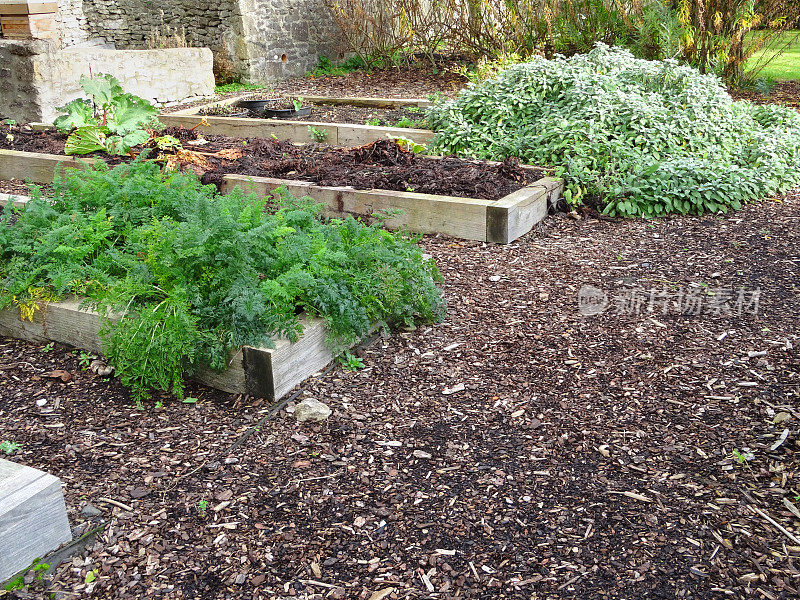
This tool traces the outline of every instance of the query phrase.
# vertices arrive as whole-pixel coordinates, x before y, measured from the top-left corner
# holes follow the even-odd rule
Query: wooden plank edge
[[[328,133],[325,143],[334,146],[356,146],[392,137],[410,139],[418,143],[428,143],[435,135],[433,131],[424,129],[388,127],[354,124],[335,123],[319,121],[300,121],[243,117],[206,116],[209,127],[201,129],[213,134],[249,137],[266,137],[266,133],[282,137],[294,143],[309,143],[315,141],[309,128],[314,128]],[[199,115],[170,113],[159,115],[159,120],[166,126],[195,126],[199,121]]]
[[[72,168],[81,169],[94,163],[96,159],[88,158],[77,159],[67,156],[0,149],[0,179],[10,180],[15,179],[46,184],[52,183],[56,168],[60,163],[65,168]]]
[[[375,213],[387,209],[397,209],[403,212],[386,220],[386,227],[394,229],[405,228],[418,233],[440,233],[463,239],[485,241],[487,209],[494,203],[489,200],[378,189],[360,190],[348,187],[318,186],[307,182],[252,176],[228,174],[223,177],[222,191],[227,193],[237,186],[247,193],[256,193],[264,196],[281,187],[298,197],[309,197],[325,205],[325,215],[331,217],[351,216],[369,218]]]
[[[491,242],[505,244],[515,241],[530,231],[535,225],[546,217],[550,209],[555,206],[563,190],[563,180],[545,177],[532,184],[514,192],[499,200],[489,207],[487,211],[487,226],[486,239]]]
[[[16,194],[12,194],[0,193],[0,207],[4,207],[8,204],[12,202],[16,208],[20,208],[26,204],[30,201],[30,197],[22,195]]]
[[[192,378],[205,384],[230,393],[242,393],[277,401],[285,393],[330,363],[334,358],[332,354],[323,344],[326,333],[323,319],[317,318],[301,317],[303,332],[296,343],[283,339],[276,340],[276,348],[257,348],[246,346],[233,353],[226,371],[219,372],[206,370],[198,372]],[[102,352],[102,347],[99,332],[102,323],[100,315],[96,311],[80,308],[79,300],[68,300],[60,302],[47,304],[35,313],[33,321],[22,321],[16,308],[0,309],[0,335],[37,343],[57,342],[95,352]],[[292,355],[298,347],[304,351],[303,364],[292,366]],[[288,364],[290,368],[284,368],[280,378],[275,378],[274,363]],[[312,336],[314,344],[307,343]]]

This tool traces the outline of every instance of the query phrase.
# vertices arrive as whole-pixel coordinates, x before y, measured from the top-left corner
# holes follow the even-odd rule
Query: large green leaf
[[[76,99],[57,109],[60,112],[67,113],[55,119],[54,126],[63,133],[67,133],[77,128],[93,125],[99,125],[98,121],[94,115],[94,110],[90,101],[83,99]]]
[[[150,134],[146,131],[141,129],[137,129],[122,136],[118,135],[110,136],[106,141],[106,149],[111,154],[125,154],[130,148],[147,142],[150,138]]]
[[[89,78],[84,75],[80,77],[80,84],[83,89],[92,99],[98,107],[107,107],[111,104],[114,97],[123,93],[122,88],[116,78],[109,74],[105,74]]]
[[[105,150],[106,135],[108,131],[106,128],[93,126],[79,127],[68,137],[65,147],[65,154],[69,155],[82,154],[86,154],[100,150]]]
[[[109,116],[106,124],[112,132],[123,136],[136,130],[141,129],[157,116],[158,110],[152,105],[144,99],[128,94],[122,94],[113,98],[113,113]]]

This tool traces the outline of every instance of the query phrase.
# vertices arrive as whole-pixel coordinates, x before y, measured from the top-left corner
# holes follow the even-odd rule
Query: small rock
[[[94,518],[102,515],[102,510],[99,509],[89,504],[87,504],[81,511],[81,515],[86,518]]]
[[[499,282],[501,278],[500,276],[494,275],[496,276],[491,276],[488,278],[490,282]]]
[[[325,404],[319,401],[312,399],[305,399],[295,407],[294,415],[298,422],[303,422],[307,421],[318,422],[322,421],[328,418],[332,413],[331,409]]]
[[[433,457],[430,453],[420,450],[414,450],[413,452],[413,456],[420,459],[429,459]]]
[[[46,405],[47,404],[47,400],[45,399],[37,399],[36,402],[37,407],[42,407]]]
[[[226,465],[235,464],[239,462],[239,459],[235,457],[228,457],[223,460]]]

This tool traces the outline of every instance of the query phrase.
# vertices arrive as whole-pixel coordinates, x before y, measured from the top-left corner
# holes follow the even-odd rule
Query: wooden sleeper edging
[[[246,394],[271,401],[278,400],[296,386],[332,362],[335,357],[325,344],[326,330],[323,320],[319,318],[301,317],[302,333],[296,343],[285,339],[275,340],[275,349],[245,346],[234,352],[229,360],[228,367],[223,371],[202,370],[192,377],[202,383],[229,393]],[[45,304],[35,312],[32,321],[21,320],[18,308],[0,309],[0,336],[20,339],[36,343],[56,342],[98,353],[103,352],[99,332],[103,321],[97,312],[80,307],[80,300],[72,299],[59,302]]]
[[[359,190],[349,187],[320,186],[302,181],[232,174],[223,176],[222,191],[227,192],[236,187],[265,196],[280,187],[285,187],[292,195],[309,197],[325,205],[325,215],[338,217],[349,215],[368,217],[379,211],[400,209],[403,213],[387,218],[386,225],[391,228],[403,228],[420,233],[441,233],[458,238],[507,244],[519,238],[545,217],[563,192],[563,181],[545,177],[496,201],[388,190]],[[0,149],[0,179],[18,179],[40,183],[51,183],[57,165],[81,168],[92,160]]]

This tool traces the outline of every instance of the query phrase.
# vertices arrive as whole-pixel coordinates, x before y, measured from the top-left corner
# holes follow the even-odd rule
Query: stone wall
[[[75,98],[85,96],[79,85],[80,75],[107,73],[116,76],[125,91],[157,103],[175,102],[190,98],[210,96],[214,93],[211,51],[205,48],[190,48],[147,50],[113,50],[94,47],[59,49],[57,45],[44,41],[24,41],[0,40],[0,116],[23,122],[51,122],[58,114],[55,108]]]
[[[28,43],[9,41],[0,39],[0,118],[10,118],[20,121],[39,121],[41,115],[37,108],[39,104],[39,89],[35,83],[35,65],[36,47],[47,42]]]
[[[240,0],[246,53],[246,69],[248,80],[255,82],[266,82],[301,76],[316,65],[320,56],[336,59],[341,56],[340,33],[322,0]]]
[[[148,48],[153,30],[163,34],[168,30],[184,35],[188,45],[211,48],[215,55],[231,62],[234,71],[248,82],[266,82],[302,75],[316,64],[321,55],[336,59],[341,55],[340,34],[322,0],[157,0],[58,0],[62,47],[97,45],[123,49]]]

